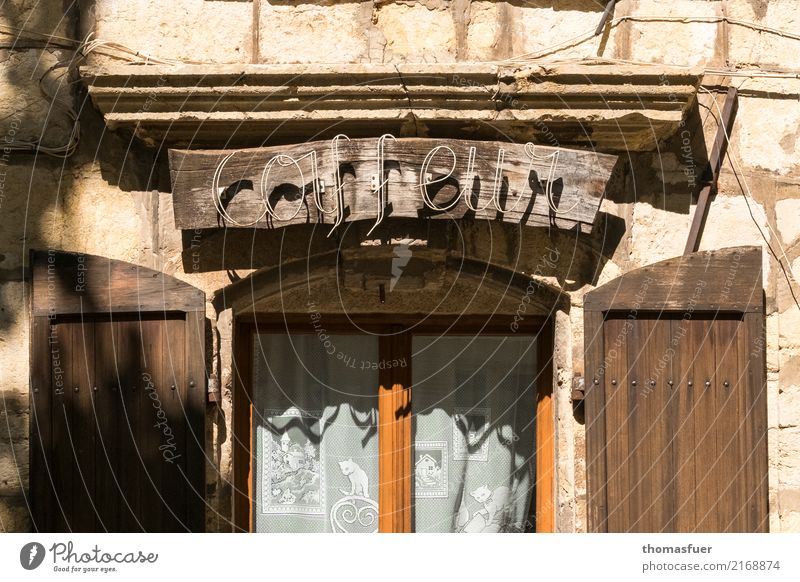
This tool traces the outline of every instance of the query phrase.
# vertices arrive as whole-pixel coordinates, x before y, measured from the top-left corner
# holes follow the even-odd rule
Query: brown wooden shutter
[[[204,293],[160,272],[101,257],[49,251],[32,253],[33,285],[33,315],[31,346],[31,499],[34,528],[38,531],[113,532],[143,531],[154,532],[204,531],[205,516],[205,351]]]
[[[666,260],[631,272],[585,295],[585,364],[587,383],[585,403],[589,524],[590,531],[629,532],[762,532],[768,529],[766,377],[764,355],[764,310],[760,247],[736,247]]]

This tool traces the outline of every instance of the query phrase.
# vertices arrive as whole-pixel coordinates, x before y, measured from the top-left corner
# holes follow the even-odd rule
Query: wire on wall
[[[712,92],[703,87],[698,88],[710,96],[714,106],[719,114],[719,119],[715,118],[723,132],[727,145],[726,155],[731,163],[732,171],[740,187],[751,218],[768,249],[780,266],[795,304],[800,307],[792,282],[800,283],[793,271],[785,250],[780,240],[780,236],[773,230],[768,219],[766,223],[767,228],[776,241],[782,256],[786,261],[786,266],[770,243],[754,215],[750,202],[754,198],[744,173],[737,160],[738,156],[731,141],[729,133],[722,120],[723,116],[718,103]]]
[[[15,141],[5,145],[12,150],[40,152],[54,157],[68,157],[75,153],[80,135],[79,116],[70,102],[47,90],[44,84],[45,77],[62,68],[68,81],[82,61],[91,53],[99,53],[108,57],[139,65],[215,64],[210,62],[163,58],[147,54],[117,42],[93,38],[92,32],[82,41],[8,25],[0,23],[0,34],[15,36],[15,44],[7,48],[13,49],[19,40],[28,40],[45,44],[43,48],[53,47],[74,51],[70,59],[60,61],[46,71],[39,79],[39,86],[46,99],[65,112],[73,124],[66,144],[58,146],[49,146],[36,141]],[[627,21],[636,22],[725,23],[740,26],[794,40],[800,40],[800,34],[794,33],[748,21],[722,16],[663,16],[625,15],[609,20],[605,24],[609,29]],[[501,61],[487,61],[486,64],[531,64],[542,61],[545,56],[551,55],[594,38],[596,29],[590,29],[584,33],[538,51],[517,56]],[[784,70],[758,71],[748,71],[707,68],[703,73],[708,74],[755,78],[800,78],[800,72]],[[664,64],[610,58],[576,58],[570,59],[545,61],[551,64],[560,62],[627,64],[658,67]],[[676,68],[692,68],[671,65]],[[63,82],[63,76],[59,81],[60,86]]]

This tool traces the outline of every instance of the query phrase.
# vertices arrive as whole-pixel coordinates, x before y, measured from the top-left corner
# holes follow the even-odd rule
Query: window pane
[[[367,336],[343,335],[318,336],[298,335],[256,335],[254,344],[253,493],[255,505],[255,531],[262,532],[370,532],[377,530],[378,467],[377,402],[378,371],[376,363],[378,359],[377,339]]]
[[[536,392],[535,343],[531,337],[418,336],[413,339],[412,398],[414,425],[414,524],[416,532],[516,532],[525,530],[533,501]]]

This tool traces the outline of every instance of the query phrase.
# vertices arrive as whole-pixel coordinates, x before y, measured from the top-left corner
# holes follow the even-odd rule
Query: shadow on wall
[[[329,263],[334,267],[338,262],[343,277],[342,256],[367,251],[386,255],[386,276],[390,278],[393,258],[399,246],[406,245],[410,258],[406,270],[432,271],[440,267],[446,257],[474,258],[523,273],[535,272],[541,277],[555,277],[566,291],[576,290],[587,284],[595,284],[603,267],[619,245],[626,231],[624,219],[600,211],[591,235],[579,234],[575,231],[522,226],[493,221],[389,219],[368,236],[373,223],[369,221],[346,223],[340,232],[328,237],[328,227],[301,225],[272,230],[260,229],[207,229],[183,232],[183,269],[187,272],[227,271],[232,282],[241,278],[237,272],[276,267],[286,262],[330,256]],[[540,261],[549,248],[556,249],[559,260],[553,263]]]
[[[709,153],[707,149],[700,107],[696,98],[684,118],[683,125],[666,141],[659,143],[655,151],[638,153],[620,154],[620,160],[606,192],[606,198],[617,204],[631,204],[645,201],[657,209],[678,214],[689,214],[690,206],[706,177]]]

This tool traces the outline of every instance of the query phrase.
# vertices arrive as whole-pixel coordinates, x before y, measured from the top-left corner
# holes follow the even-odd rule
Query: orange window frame
[[[413,445],[411,430],[411,366],[382,369],[379,374],[378,435],[379,461],[379,532],[412,532],[412,482],[411,455],[407,454]],[[236,317],[233,352],[233,529],[237,532],[254,532],[252,476],[253,464],[251,447],[253,426],[252,380],[253,376],[253,336],[258,333],[311,333],[307,315],[249,315]],[[518,325],[516,332],[537,339],[537,376],[535,490],[535,532],[540,533],[555,532],[555,414],[553,398],[553,319],[532,318]],[[488,317],[476,316],[452,318],[432,317],[422,325],[401,317],[375,316],[355,319],[338,316],[325,316],[327,333],[373,333],[379,335],[379,352],[382,357],[394,358],[398,354],[411,354],[411,335],[438,333],[457,334],[510,335],[512,317]]]

